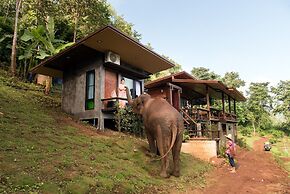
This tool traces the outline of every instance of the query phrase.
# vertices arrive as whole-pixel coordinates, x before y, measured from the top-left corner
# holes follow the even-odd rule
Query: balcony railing
[[[126,100],[127,102],[127,98],[115,97],[110,97],[112,98],[107,98],[101,99],[102,103],[102,111],[105,112],[112,113],[116,111],[117,109],[117,105],[119,102],[119,100]]]
[[[237,120],[237,116],[234,114],[225,112],[224,114],[221,110],[214,108],[210,108],[210,111],[206,109],[202,108],[197,108],[189,109],[185,108],[181,110],[187,114],[187,115],[191,116],[192,119],[198,122],[199,121],[210,121],[208,120],[215,121],[225,121],[236,122]]]

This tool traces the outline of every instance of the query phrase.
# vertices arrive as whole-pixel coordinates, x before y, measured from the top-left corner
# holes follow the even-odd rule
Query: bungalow
[[[220,81],[212,80],[198,80],[192,76],[185,72],[180,72],[146,83],[145,86],[147,92],[154,97],[158,96],[164,98],[178,110],[180,111],[183,116],[186,129],[190,137],[190,142],[195,146],[187,146],[187,143],[183,146],[182,150],[189,148],[190,152],[199,152],[202,150],[207,150],[211,153],[202,153],[200,157],[216,156],[220,148],[225,145],[225,135],[230,134],[236,139],[237,133],[237,126],[236,103],[238,101],[246,101],[245,97],[240,92],[234,88],[229,88]],[[195,148],[200,147],[200,150]],[[209,150],[208,147],[212,147]]]
[[[122,78],[124,78],[126,86],[130,89],[132,98],[139,95],[144,91],[144,80],[151,74],[173,67],[172,63],[115,28],[111,26],[107,26],[99,30],[84,38],[70,47],[46,60],[42,62],[31,70],[34,73],[62,78],[63,79],[62,100],[62,109],[67,113],[72,114],[77,120],[88,120],[98,127],[97,128],[103,130],[106,124],[111,124],[110,120],[113,119],[113,103],[123,98],[118,98],[118,86]]]

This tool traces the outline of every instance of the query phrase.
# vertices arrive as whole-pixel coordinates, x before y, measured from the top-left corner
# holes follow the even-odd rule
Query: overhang
[[[104,53],[110,51],[120,55],[122,61],[135,67],[139,69],[147,72],[152,74],[160,71],[165,70],[174,66],[174,64],[164,58],[135,40],[129,37],[120,31],[115,28],[111,26],[107,26],[99,30],[84,38],[70,47],[55,55],[42,62],[37,66],[30,70],[35,73],[41,73],[47,75],[60,77],[65,69],[56,67],[61,66],[60,62],[62,62],[71,57],[68,53],[74,53],[74,51],[79,49],[79,47],[87,47],[100,52]],[[84,53],[84,58],[86,53]]]
[[[229,96],[233,99],[237,101],[246,101],[246,99],[239,91],[234,88],[229,88],[220,81],[214,80],[202,80],[184,79],[173,79],[172,82],[178,85],[189,88],[201,94],[206,95],[208,89],[208,91],[210,96],[216,99],[222,99],[222,93],[223,93]]]
[[[195,78],[191,75],[184,71],[176,73],[157,79],[152,81],[146,82],[144,87],[148,89],[160,86],[161,85],[168,83],[172,83],[173,79],[189,79],[196,80],[196,78]]]

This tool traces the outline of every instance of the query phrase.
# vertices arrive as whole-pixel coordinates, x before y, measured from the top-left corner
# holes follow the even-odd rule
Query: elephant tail
[[[172,123],[170,127],[172,132],[172,136],[171,143],[169,150],[161,157],[156,160],[160,160],[167,156],[169,152],[170,152],[174,145],[176,140],[177,134],[177,127],[176,125]]]

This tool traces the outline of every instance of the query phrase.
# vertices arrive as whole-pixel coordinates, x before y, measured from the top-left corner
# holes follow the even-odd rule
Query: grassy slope
[[[147,142],[121,133],[112,132],[102,133],[94,132],[92,127],[84,126],[75,123],[59,110],[60,97],[45,97],[36,86],[22,83],[10,78],[0,69],[0,192],[25,192],[34,191],[44,193],[69,192],[76,193],[110,193],[114,192],[129,193],[166,192],[170,189],[183,191],[181,190],[201,185],[205,182],[202,175],[211,168],[209,165],[195,159],[188,155],[182,154],[181,161],[182,176],[178,178],[162,179],[158,176],[160,161],[154,161],[146,154]]]
[[[287,136],[285,136],[278,141],[280,142],[275,143],[272,147],[271,151],[274,155],[277,162],[289,172],[289,178],[290,176],[290,138]]]

